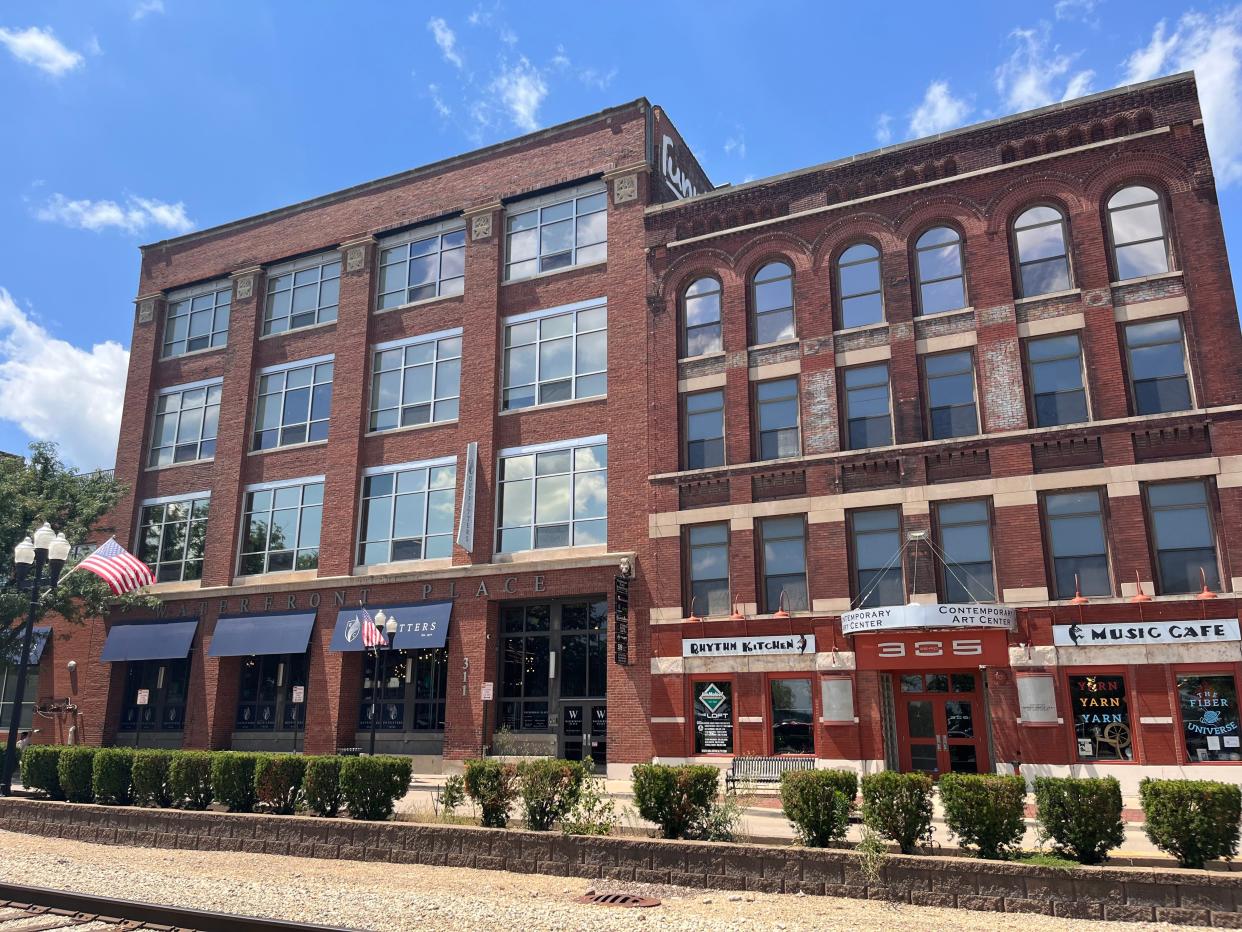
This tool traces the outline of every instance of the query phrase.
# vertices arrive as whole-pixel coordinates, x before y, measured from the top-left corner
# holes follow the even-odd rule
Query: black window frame
[[[860,239],[846,245],[833,261],[833,289],[837,330],[845,330],[886,323],[886,317],[883,274],[883,252],[878,244],[866,239]],[[876,268],[877,286],[875,290],[845,294],[842,273],[843,269],[873,264]],[[866,298],[878,294],[880,303],[879,320],[861,324],[846,324],[846,302],[862,298]],[[844,261],[845,254],[860,246],[866,246],[874,251],[873,257]]]
[[[980,403],[975,354],[969,347],[922,355],[920,362],[920,370],[923,386],[926,437],[933,440],[947,440],[964,437],[976,436],[982,433]],[[956,404],[936,405],[934,401],[933,380],[957,377],[968,376],[971,389],[971,401],[970,405]],[[968,407],[973,411],[974,430],[966,433],[938,433],[936,427],[936,412],[943,410]],[[928,369],[928,362],[958,356],[966,358],[968,368],[932,376]],[[890,410],[891,406],[891,390],[890,386]]]
[[[1180,314],[1129,321],[1121,325],[1121,343],[1125,355],[1128,392],[1132,411],[1135,416],[1173,413],[1195,410],[1196,404],[1194,387],[1191,376],[1185,323]],[[1140,403],[1139,384],[1174,381],[1179,377],[1171,376],[1137,377],[1129,335],[1132,329],[1167,322],[1175,322],[1179,331],[1182,366],[1182,373],[1180,377],[1185,383],[1186,407],[1147,409]],[[1173,345],[1173,340],[1160,343],[1143,344],[1144,347]]]
[[[1022,344],[1029,411],[1029,423],[1032,428],[1050,427],[1087,423],[1093,420],[1085,361],[1085,349],[1083,343],[1083,330],[1066,330],[1029,337]],[[1067,360],[1072,357],[1064,354],[1036,361],[1032,359],[1030,351],[1032,344],[1068,337],[1074,338],[1078,347],[1076,357],[1078,364],[1080,388],[1070,391],[1036,392],[1035,371],[1036,366]],[[1085,416],[1084,420],[1057,421],[1053,423],[1040,423],[1039,398],[1049,396],[1071,395],[1076,393],[1081,394]]]
[[[885,360],[853,366],[840,370],[842,406],[844,415],[842,419],[844,448],[848,450],[859,450],[893,445],[895,441],[895,434],[890,360]],[[850,391],[877,387],[879,382],[868,383],[864,385],[851,387],[848,382],[851,375],[867,370],[883,368],[885,376],[883,384],[888,398],[886,421],[888,429],[888,438],[886,443],[854,445],[854,423],[859,422],[880,421],[879,415],[869,415],[861,417],[850,417]]]
[[[190,657],[161,660],[127,661],[125,670],[118,730],[123,732],[140,731],[183,732],[191,672]],[[144,707],[137,704],[137,692],[142,689],[149,690],[149,701]],[[172,690],[175,674],[180,674],[182,691],[179,696]],[[166,670],[161,678],[160,667]],[[174,714],[173,720],[167,717]],[[150,716],[144,710],[150,710]]]
[[[781,256],[776,256],[762,262],[748,278],[748,295],[750,335],[749,346],[761,346],[775,344],[797,339],[797,320],[795,286],[796,276],[792,262]],[[787,281],[789,293],[789,304],[763,311],[758,310],[758,286],[772,284]],[[760,318],[788,315],[791,334],[774,340],[759,340]],[[759,281],[759,275],[774,266],[783,266],[786,272]]]
[[[762,461],[802,456],[801,410],[800,401],[800,378],[797,374],[752,382],[752,409],[754,413],[753,441],[756,461]],[[760,399],[761,388],[774,386],[782,383],[790,383],[793,387],[792,398],[796,412],[796,422],[793,427],[770,427],[765,429],[763,425],[763,411],[765,405],[781,402],[788,402],[792,397],[787,393],[773,398]],[[772,456],[766,456],[764,452],[764,439],[766,434],[778,434],[792,430],[795,434],[797,450],[791,454],[782,454],[778,452]]]
[[[854,509],[847,512],[847,550],[849,562],[851,607],[856,608],[903,604],[908,600],[908,586],[905,574],[904,556],[899,556],[895,564],[886,569],[876,568],[867,568],[867,572],[882,572],[887,574],[897,571],[901,592],[899,602],[872,602],[863,600],[864,591],[877,592],[881,587],[876,585],[868,590],[862,583],[859,575],[864,571],[859,565],[857,520],[860,515],[882,512],[890,512],[896,515],[896,528],[891,532],[895,534],[898,554],[902,554],[903,514],[900,505],[892,505],[868,508]],[[890,532],[888,528],[865,529],[862,533],[872,534]]]
[[[790,612],[805,612],[813,609],[809,583],[808,546],[808,523],[804,514],[785,514],[768,516],[756,520],[756,566],[758,570],[758,581],[759,613],[771,614],[781,609]],[[767,544],[795,540],[800,541],[802,552],[802,572],[772,574],[768,571]],[[771,582],[778,579],[796,582],[800,577],[803,601],[799,605],[796,590],[793,598],[788,595],[788,586],[783,582],[774,600],[769,590]],[[796,535],[786,532],[768,537],[768,530],[778,524],[787,522],[790,527],[797,521],[800,533]],[[781,593],[786,596],[783,606],[780,597]]]
[[[688,470],[717,468],[727,465],[727,450],[725,426],[726,420],[726,407],[725,388],[719,387],[683,393],[681,397],[681,435],[683,439],[681,446],[681,456],[683,468]],[[690,423],[692,415],[705,415],[719,410],[721,428],[719,437],[694,440],[690,437]],[[692,444],[707,444],[718,440],[720,449],[719,462],[695,465],[691,454]],[[690,399],[699,399],[711,395],[719,396],[719,407],[690,412]]]
[[[967,264],[965,252],[966,239],[963,233],[956,225],[942,221],[928,225],[914,238],[912,248],[913,279],[915,286],[915,316],[928,317],[951,313],[964,310],[970,307],[970,295],[967,278]],[[951,245],[949,241],[923,246],[919,245],[922,239],[932,232],[939,229],[951,231],[956,237],[952,244],[957,246],[959,274],[924,280],[922,274],[920,258],[921,253]],[[926,310],[924,287],[960,278],[962,303],[959,307],[930,311]]]
[[[938,589],[943,602],[997,602],[999,598],[996,580],[994,524],[994,510],[991,498],[972,498],[937,501],[933,507],[933,529],[937,547],[944,560],[936,560]],[[986,580],[964,568],[981,565],[977,562],[968,564],[949,560],[952,556],[944,539],[944,529],[950,527],[976,527],[981,525],[986,529],[989,556]],[[966,521],[958,520],[946,521],[941,511],[957,505],[980,504],[984,510],[983,520]],[[976,594],[970,588],[971,582],[985,582],[989,591]],[[954,585],[963,585],[969,598],[954,598],[955,593],[950,590]],[[948,562],[963,569],[957,572],[960,581],[949,571]]]
[[[1013,268],[1015,293],[1021,298],[1034,298],[1072,290],[1075,286],[1069,226],[1065,210],[1058,204],[1046,201],[1028,204],[1015,214],[1009,230],[1011,254],[1013,259]],[[1020,248],[1018,233],[1031,229],[1036,229],[1057,225],[1060,229],[1062,253],[1038,259],[1024,260]],[[1024,270],[1028,266],[1048,264],[1058,260],[1063,263],[1065,278],[1065,287],[1051,290],[1027,292]],[[1057,213],[1058,219],[1038,222],[1019,228],[1018,224],[1026,214],[1038,208],[1047,208]]]
[[[1070,589],[1064,591],[1058,583],[1057,560],[1088,557],[1093,558],[1104,557],[1104,572],[1108,585],[1107,591],[1095,591],[1089,586],[1081,591],[1082,596],[1113,597],[1118,588],[1114,577],[1106,489],[1102,487],[1079,487],[1044,491],[1039,497],[1039,514],[1044,547],[1046,571],[1052,598],[1056,600],[1071,599],[1078,590]],[[1085,516],[1094,513],[1086,511],[1066,512],[1059,515],[1049,515],[1048,500],[1055,496],[1072,495],[1090,492],[1096,496],[1100,526],[1100,531],[1104,549],[1102,554],[1072,554],[1060,559],[1056,553],[1052,531],[1052,521],[1057,518],[1073,518]],[[1067,577],[1067,587],[1072,585]],[[1081,572],[1079,578],[1081,588]]]
[[[687,617],[691,614],[706,616],[728,614],[732,606],[731,569],[731,538],[729,521],[721,521],[686,526],[683,531],[682,565],[683,598],[687,613]],[[696,579],[694,575],[694,559],[696,549],[724,548],[725,577],[709,577],[701,581],[707,583],[719,583],[723,578],[725,603],[722,611],[714,611],[710,600],[700,606],[695,590]],[[715,529],[723,529],[723,542],[711,540],[695,543],[695,533]],[[718,591],[719,586],[711,588],[711,593]]]
[[[1177,270],[1172,241],[1169,211],[1164,193],[1155,186],[1143,180],[1134,180],[1115,186],[1104,201],[1103,209],[1112,283],[1137,281],[1157,275],[1168,274]],[[1166,266],[1164,272],[1155,272],[1150,275],[1122,278],[1117,255],[1118,245],[1115,238],[1113,222],[1114,213],[1146,206],[1154,203],[1157,207],[1161,229],[1161,236],[1121,244],[1120,248],[1158,241],[1163,243],[1163,252]],[[1130,204],[1115,208],[1111,206],[1111,201],[1123,192],[1133,188],[1149,190],[1154,196],[1154,200]]]
[[[1144,483],[1142,489],[1142,500],[1149,531],[1148,535],[1156,578],[1157,592],[1163,595],[1198,593],[1205,581],[1209,591],[1223,592],[1223,579],[1220,567],[1220,542],[1214,514],[1217,510],[1216,496],[1209,480],[1202,476],[1164,481]],[[1211,541],[1211,559],[1197,564],[1203,568],[1203,578],[1189,577],[1184,588],[1175,588],[1169,584],[1162,557],[1164,553],[1182,553],[1205,550],[1199,547],[1189,548],[1183,547],[1161,548],[1157,524],[1157,513],[1165,511],[1185,511],[1193,508],[1202,510],[1208,536]],[[1151,497],[1153,489],[1173,487],[1171,486],[1198,486],[1203,494],[1203,503],[1154,504]]]
[[[715,353],[723,352],[723,287],[720,279],[713,275],[700,275],[691,280],[680,292],[678,301],[680,320],[679,336],[680,346],[680,358],[698,358]],[[688,300],[697,300],[713,296],[716,300],[716,318],[714,323],[690,325],[687,304]],[[693,354],[690,353],[690,331],[703,329],[714,326],[716,332],[716,348]],[[691,295],[690,290],[702,282],[710,282],[715,286],[714,290],[709,290]]]

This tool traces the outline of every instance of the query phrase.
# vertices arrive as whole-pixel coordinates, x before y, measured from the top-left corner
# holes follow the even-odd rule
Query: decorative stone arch
[[[1067,173],[1044,170],[1037,175],[1028,175],[1012,181],[994,195],[985,207],[984,212],[987,219],[986,233],[990,236],[1007,235],[1007,230],[1014,216],[1027,205],[1041,202],[1054,204],[1063,212],[1068,222],[1071,215],[1090,205],[1089,200],[1083,196],[1081,179]]]
[[[671,300],[674,311],[678,311],[682,292],[695,280],[702,277],[714,277],[721,283],[722,291],[736,284],[737,277],[733,271],[732,259],[727,252],[711,247],[704,247],[689,252],[679,257],[670,264],[659,277],[661,295],[667,308]]]
[[[942,193],[913,204],[894,219],[893,225],[896,235],[903,240],[908,248],[913,248],[913,237],[932,225],[938,218],[957,226],[965,237],[969,228],[984,226],[985,216],[981,205],[970,199],[954,194]]]
[[[762,233],[742,245],[733,256],[732,267],[737,278],[747,284],[756,271],[769,261],[784,261],[790,265],[795,275],[811,270],[811,245],[798,235],[783,230],[774,230]]]
[[[827,226],[816,238],[812,247],[812,268],[815,274],[822,274],[825,269],[829,270],[836,257],[853,243],[865,240],[877,245],[882,254],[902,251],[904,244],[894,231],[892,221],[879,213],[867,212],[842,217]]]
[[[1130,182],[1149,186],[1166,196],[1191,190],[1192,176],[1185,164],[1162,153],[1150,152],[1114,152],[1100,165],[1087,175],[1083,184],[1084,197],[1097,204],[1100,210],[1104,210],[1107,199],[1117,187]]]

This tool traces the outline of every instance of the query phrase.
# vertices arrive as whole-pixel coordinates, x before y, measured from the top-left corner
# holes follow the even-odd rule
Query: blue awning
[[[217,621],[208,652],[210,657],[225,657],[294,654],[305,653],[316,616],[315,611],[299,613],[269,613],[219,617]]]
[[[183,659],[188,656],[198,622],[197,618],[172,622],[121,624],[114,625],[109,631],[101,654],[101,661],[108,662],[177,659]]]
[[[367,610],[373,617],[382,609],[387,616],[396,619],[398,626],[392,645],[396,650],[442,648],[445,644],[453,604],[452,600],[444,600],[404,604],[367,606]],[[361,610],[355,609],[342,609],[339,613],[330,648],[334,651],[360,651],[364,649],[360,635],[362,620]]]
[[[44,650],[52,632],[51,627],[34,627],[32,634],[32,641],[28,659],[30,666],[38,665]],[[13,665],[18,665],[20,661],[21,646],[23,635],[20,628],[15,630],[16,640],[7,652],[7,656],[0,658],[3,662]]]

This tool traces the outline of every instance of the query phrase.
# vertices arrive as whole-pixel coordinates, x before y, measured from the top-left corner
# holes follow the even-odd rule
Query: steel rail
[[[99,896],[58,889],[0,882],[0,907],[22,908],[39,907],[49,910],[68,911],[87,916],[113,919],[165,928],[192,930],[196,932],[297,932],[302,929],[323,932],[352,932],[342,927],[238,915]],[[57,917],[68,918],[62,913],[48,914],[49,919]]]

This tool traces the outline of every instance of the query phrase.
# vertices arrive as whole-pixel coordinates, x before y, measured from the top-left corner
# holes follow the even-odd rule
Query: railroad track
[[[48,888],[0,883],[0,932],[51,932],[55,930],[78,930],[82,932],[137,932],[141,930],[159,930],[163,932],[300,932],[306,930],[325,932],[349,932],[339,927],[242,916],[104,897]]]

